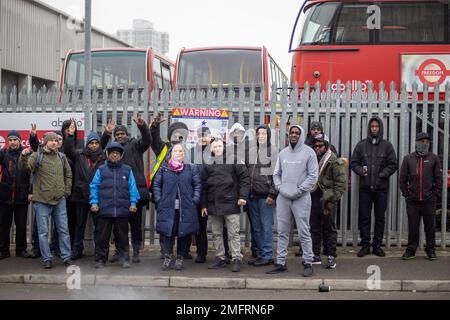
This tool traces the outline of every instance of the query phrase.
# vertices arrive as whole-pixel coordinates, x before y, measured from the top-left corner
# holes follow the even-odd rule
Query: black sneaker
[[[336,258],[333,256],[328,256],[327,263],[327,264],[326,268],[329,269],[335,269],[336,267]]]
[[[234,259],[232,265],[232,272],[240,272],[241,270],[241,260],[239,259]]]
[[[216,257],[214,262],[212,264],[208,266],[208,269],[216,269],[223,268],[227,265],[226,261],[217,257]]]
[[[71,259],[74,260],[81,259],[83,257],[83,253],[82,252],[74,251],[73,253],[72,251]]]
[[[434,250],[429,250],[431,251],[427,251],[427,259],[431,261],[437,260],[437,258],[436,254]]]
[[[173,260],[171,256],[169,255],[165,255],[165,258],[161,267],[162,272],[163,271],[167,271],[171,269],[172,265],[172,260]]]
[[[132,259],[132,263],[139,263],[141,262],[139,254],[139,252],[137,253],[133,253]]]
[[[33,251],[30,257],[33,259],[36,259],[41,257],[42,256],[40,252],[34,251]]]
[[[205,263],[206,261],[206,256],[201,255],[197,255],[196,260],[195,258],[195,263]]]
[[[184,261],[183,256],[179,255],[181,256],[178,256],[175,262],[175,270],[180,271],[184,269],[183,262]]]
[[[32,256],[25,250],[22,251],[16,252],[16,257],[29,258]]]
[[[256,267],[263,266],[265,266],[273,264],[274,260],[272,259],[260,259],[256,261],[255,261],[253,265]]]
[[[186,260],[192,260],[193,258],[191,254],[189,253],[187,253],[183,258]]]
[[[53,267],[52,262],[53,261],[45,261],[43,264],[44,268],[47,269],[51,269]]]
[[[65,266],[69,266],[73,264],[72,260],[70,258],[66,259],[64,262],[63,260],[63,265]]]
[[[312,262],[312,264],[319,265],[321,265],[321,257],[317,255],[314,255]]]
[[[275,268],[265,273],[270,274],[276,274],[280,273],[285,272],[288,270],[286,264],[285,265],[279,264],[275,264]]]
[[[402,256],[402,260],[410,260],[415,259],[415,253],[407,249]]]
[[[313,275],[313,271],[312,264],[308,263],[307,262],[304,266],[303,277],[309,277]]]
[[[369,254],[370,252],[370,247],[368,246],[363,246],[357,254],[357,257],[363,257]]]
[[[98,261],[97,260],[94,266],[95,269],[100,269],[105,267],[105,262],[104,262],[101,260]]]
[[[248,260],[247,264],[250,265],[254,265],[257,261],[261,260],[261,258],[258,258],[254,259]]]
[[[0,253],[0,260],[7,258],[11,257],[10,256],[10,253],[8,252],[6,253]]]
[[[380,246],[373,246],[373,254],[374,254],[380,257],[384,257],[385,256],[385,252],[383,250]]]

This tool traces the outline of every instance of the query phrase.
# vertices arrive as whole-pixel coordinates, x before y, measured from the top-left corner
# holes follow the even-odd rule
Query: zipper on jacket
[[[420,170],[419,174],[420,184],[420,201],[424,200],[423,199],[422,181],[423,169],[423,159],[421,156],[420,161]]]

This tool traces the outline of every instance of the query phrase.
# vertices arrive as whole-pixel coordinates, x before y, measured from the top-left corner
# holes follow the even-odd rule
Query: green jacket
[[[332,202],[338,202],[346,190],[347,178],[347,173],[345,165],[343,160],[339,158],[333,153],[332,153],[325,167],[322,172],[319,176],[318,181],[318,185],[322,191],[323,195],[322,199],[323,203]]]
[[[44,154],[43,159],[32,186],[33,200],[35,202],[39,202],[51,205],[56,205],[64,197],[69,197],[71,192],[72,180],[72,174],[70,166],[66,158],[64,158],[64,166],[56,151],[48,151],[42,148],[41,150]],[[32,173],[35,170],[36,160],[38,153],[37,151],[29,156],[20,155],[20,167],[24,168]]]

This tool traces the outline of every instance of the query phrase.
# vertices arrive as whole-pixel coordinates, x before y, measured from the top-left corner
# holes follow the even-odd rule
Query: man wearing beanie
[[[429,260],[436,260],[435,245],[435,232],[436,202],[442,191],[443,177],[441,164],[438,156],[429,150],[431,139],[427,133],[422,132],[416,135],[416,143],[415,152],[405,156],[402,162],[399,179],[400,188],[402,195],[406,198],[408,222],[408,243],[407,248],[402,257],[403,260],[409,260],[415,258],[415,253],[419,244],[420,224],[421,219],[423,219],[426,239],[425,251]]]
[[[101,139],[101,147],[105,148],[112,135],[116,142],[120,143],[124,149],[123,154],[122,162],[131,167],[139,191],[140,199],[137,205],[137,212],[129,217],[130,228],[131,230],[133,252],[132,261],[134,263],[140,262],[140,251],[143,243],[142,220],[143,208],[149,203],[150,197],[145,176],[143,156],[150,146],[152,142],[152,138],[148,126],[138,113],[137,118],[133,119],[139,129],[141,137],[139,138],[129,137],[128,131],[126,127],[121,125],[116,126],[114,120],[109,120]],[[117,252],[109,261],[118,261],[119,257]]]
[[[83,257],[84,244],[83,246],[86,224],[90,212],[89,195],[89,186],[93,178],[96,171],[101,165],[105,163],[105,157],[102,149],[100,146],[100,138],[98,134],[94,132],[90,132],[87,137],[86,146],[82,149],[75,149],[73,141],[75,137],[75,129],[70,125],[65,139],[64,152],[73,163],[74,170],[73,173],[73,184],[71,197],[71,201],[75,204],[76,220],[76,226],[72,248],[72,259],[75,260]],[[97,244],[97,238],[96,215],[91,215],[94,227],[94,243]]]
[[[18,167],[19,158],[23,148],[21,144],[21,137],[19,131],[13,130],[7,134],[8,144],[8,148],[0,150],[0,168],[2,172],[0,183],[0,260],[10,256],[10,232],[13,219],[14,218],[16,230],[15,239],[16,244],[15,249],[17,257],[27,257],[31,256],[27,252],[26,231],[28,200],[29,181],[30,177],[26,170],[20,170]]]
[[[49,226],[48,219],[50,215],[55,222],[59,240],[59,248],[61,253],[61,257],[65,265],[71,265],[71,251],[66,208],[66,198],[70,196],[72,181],[72,173],[66,157],[58,151],[58,135],[52,131],[44,135],[44,142],[38,151],[29,156],[29,150],[25,148],[20,157],[20,166],[27,169],[32,175],[32,186],[33,198],[39,237],[39,244],[45,269],[52,268],[52,263],[53,257],[49,248],[48,239]]]

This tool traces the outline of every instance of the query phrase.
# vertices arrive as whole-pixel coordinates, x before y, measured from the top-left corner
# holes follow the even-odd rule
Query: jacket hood
[[[291,129],[295,127],[300,129],[301,133],[299,140],[294,149],[294,150],[298,150],[305,142],[306,138],[306,135],[304,129],[299,125],[294,125],[289,128],[289,134],[291,130]],[[291,144],[289,140],[289,144],[291,147]]]
[[[368,125],[367,136],[370,141],[372,138],[372,136],[370,130],[370,123],[374,120],[375,120],[379,123],[380,129],[379,133],[377,137],[379,141],[383,140],[384,130],[383,122],[379,117],[375,116],[369,120]]]

